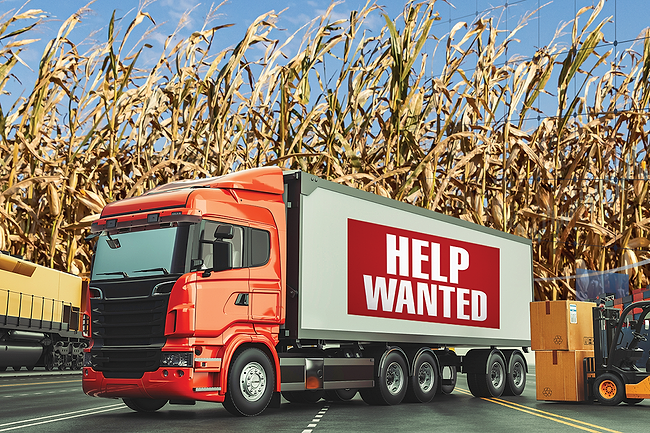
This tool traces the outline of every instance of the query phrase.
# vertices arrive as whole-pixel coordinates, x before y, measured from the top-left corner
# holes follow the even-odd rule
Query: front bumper
[[[223,402],[225,395],[221,394],[221,390],[218,386],[219,382],[219,373],[207,372],[197,372],[190,368],[173,367],[169,368],[161,368],[152,372],[145,372],[142,377],[137,379],[121,378],[106,378],[101,371],[96,371],[91,367],[84,367],[82,384],[84,392],[90,396],[110,398],[144,398],[174,400],[195,400],[217,402]]]

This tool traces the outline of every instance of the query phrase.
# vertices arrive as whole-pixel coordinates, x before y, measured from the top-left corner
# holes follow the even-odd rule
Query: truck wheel
[[[443,366],[439,380],[438,391],[443,394],[448,395],[452,393],[455,387],[457,380],[457,370],[456,366]],[[448,375],[448,379],[444,377]]]
[[[372,388],[360,389],[361,398],[367,403],[373,405],[398,405],[404,398],[407,391],[407,387],[408,371],[406,362],[402,356],[396,351],[392,351],[386,356],[381,364],[376,385]]]
[[[519,352],[514,352],[510,357],[508,365],[508,372],[506,376],[507,380],[507,385],[503,394],[508,395],[517,396],[523,393],[526,383],[526,374],[525,361]]]
[[[321,390],[305,390],[303,391],[286,391],[282,392],[282,396],[288,401],[292,403],[303,403],[312,404],[317,402],[322,399],[325,395],[325,391]]]
[[[467,382],[471,392],[476,397],[500,397],[503,393],[506,386],[506,374],[505,363],[502,357],[497,353],[492,352],[488,357],[486,365],[487,373],[467,373]]]
[[[594,393],[597,399],[601,404],[606,405],[615,406],[622,402],[625,396],[624,384],[620,377],[611,373],[604,373],[596,378],[594,385]]]
[[[231,414],[238,416],[255,416],[264,411],[269,404],[273,395],[275,380],[273,365],[266,354],[257,348],[247,348],[240,352],[234,359],[231,364],[228,375],[228,388],[223,405]]]
[[[359,389],[351,388],[345,389],[331,390],[325,391],[325,398],[330,401],[346,402],[352,400],[356,395]]]
[[[410,402],[419,402],[426,403],[431,401],[434,397],[438,388],[439,377],[438,372],[438,367],[433,357],[430,353],[424,352],[415,360],[414,369],[415,374],[409,378],[409,385],[406,396],[406,400]]]
[[[156,411],[162,408],[167,402],[167,400],[151,399],[137,398],[133,399],[129,398],[123,398],[123,402],[131,409],[137,412],[146,413],[151,413]]]

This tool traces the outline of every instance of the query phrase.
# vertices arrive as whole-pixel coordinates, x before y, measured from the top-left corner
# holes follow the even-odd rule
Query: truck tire
[[[325,395],[325,390],[305,390],[303,391],[286,391],[282,392],[282,396],[288,401],[292,403],[307,404],[312,404],[317,402],[322,399]]]
[[[405,399],[409,402],[417,402],[426,403],[431,401],[435,395],[439,385],[439,379],[438,366],[432,355],[428,352],[424,352],[414,361],[414,375],[409,378],[409,385]]]
[[[456,366],[444,366],[441,371],[438,383],[439,383],[438,390],[441,394],[448,395],[452,393],[455,387],[457,380],[457,370]],[[445,369],[448,369],[450,377],[448,378],[444,378]]]
[[[137,398],[133,399],[129,398],[123,398],[123,402],[131,409],[137,412],[146,413],[151,413],[156,411],[162,408],[167,402],[167,400],[151,399]]]
[[[329,390],[325,392],[325,399],[329,401],[342,402],[346,402],[352,400],[356,395],[359,389],[353,388],[346,388],[348,389]]]
[[[404,398],[407,391],[408,372],[407,365],[405,360],[399,351],[390,351],[379,365],[378,378],[374,388],[360,389],[361,398],[367,403],[373,405],[398,405]]]
[[[486,367],[487,373],[467,373],[467,382],[471,392],[476,397],[499,397],[503,394],[506,387],[506,372],[505,363],[502,357],[496,352],[492,352],[487,359]]]
[[[258,348],[247,348],[237,354],[231,363],[228,375],[228,388],[223,405],[227,411],[236,416],[255,416],[264,411],[271,401],[275,385],[275,375],[273,366],[267,355]]]
[[[517,396],[522,394],[525,388],[526,382],[526,372],[525,361],[521,354],[517,352],[513,352],[510,357],[508,364],[508,371],[506,376],[507,380],[507,385],[504,391],[503,395]]]
[[[604,405],[613,406],[620,404],[625,397],[625,391],[622,379],[618,376],[612,373],[604,373],[596,378],[594,382],[594,394],[599,402]]]

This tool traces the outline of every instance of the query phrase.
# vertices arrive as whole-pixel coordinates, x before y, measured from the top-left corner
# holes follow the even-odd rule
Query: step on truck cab
[[[467,373],[469,387],[476,396],[522,393],[527,367],[520,349],[530,345],[528,304],[532,296],[532,254],[530,241],[328,181],[297,171],[284,172],[275,166],[237,172],[217,178],[175,182],[155,188],[142,196],[109,203],[91,229],[97,239],[83,329],[92,342],[84,358],[83,387],[87,395],[122,399],[132,410],[152,412],[167,404],[192,404],[196,401],[220,402],[234,415],[257,415],[282,396],[292,402],[308,402],[322,399],[349,400],[358,393],[369,404],[397,404],[404,400],[429,402],[437,392],[452,392],[459,372]],[[460,357],[449,347],[479,347]]]

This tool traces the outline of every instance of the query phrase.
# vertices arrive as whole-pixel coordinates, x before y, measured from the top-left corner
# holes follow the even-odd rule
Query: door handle
[[[242,306],[248,306],[249,304],[249,294],[247,293],[239,293],[237,297],[235,303],[235,305]]]

